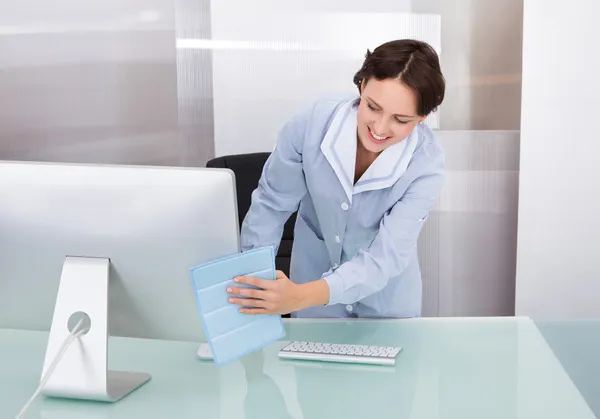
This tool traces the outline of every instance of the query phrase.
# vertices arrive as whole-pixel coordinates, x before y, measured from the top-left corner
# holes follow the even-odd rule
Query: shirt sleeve
[[[417,243],[420,232],[443,184],[445,163],[442,150],[438,147],[433,147],[433,151],[425,158],[430,161],[421,175],[413,181],[402,198],[387,213],[380,222],[378,233],[369,247],[358,252],[355,257],[341,265],[335,271],[327,273],[324,278],[329,287],[330,297],[328,305],[339,304],[352,304],[384,288],[390,279],[402,273],[407,266]]]
[[[279,132],[276,147],[265,163],[257,189],[252,192],[251,204],[242,224],[241,231],[241,247],[243,251],[265,246],[273,246],[276,253],[282,237],[284,224],[298,207],[300,201],[307,191],[302,165],[302,151],[307,128],[312,112],[312,107],[298,114],[288,121]]]

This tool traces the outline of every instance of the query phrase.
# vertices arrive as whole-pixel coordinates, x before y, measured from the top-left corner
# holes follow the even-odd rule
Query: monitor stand
[[[151,377],[148,373],[108,371],[108,295],[110,262],[109,258],[75,257],[67,256],[64,262],[44,363],[42,377],[50,367],[64,342],[69,336],[70,332],[81,319],[87,320],[89,331],[71,343],[40,393],[46,396],[112,402],[119,400],[148,381]]]

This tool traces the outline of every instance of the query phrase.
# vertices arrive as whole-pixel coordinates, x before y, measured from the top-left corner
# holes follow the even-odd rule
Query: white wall
[[[567,3],[563,0],[524,0],[524,28],[521,147],[518,252],[516,295],[516,315],[529,315],[535,318],[572,318],[600,316],[600,192],[600,137],[596,128],[592,123],[598,116],[600,92],[598,77],[600,73],[600,26],[597,21],[600,11],[600,2],[596,0],[579,0]]]

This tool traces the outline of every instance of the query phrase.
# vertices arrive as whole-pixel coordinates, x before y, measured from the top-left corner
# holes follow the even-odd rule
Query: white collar
[[[321,150],[336,174],[346,193],[348,200],[352,202],[352,196],[362,192],[390,187],[399,179],[406,170],[417,145],[418,140],[414,130],[408,138],[385,149],[376,159],[360,178],[356,184],[354,184],[355,163],[357,147],[357,109],[354,99],[341,106],[336,113],[330,126],[321,144]]]

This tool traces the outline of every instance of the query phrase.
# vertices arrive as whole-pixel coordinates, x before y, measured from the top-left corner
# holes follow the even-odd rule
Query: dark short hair
[[[372,78],[379,80],[391,78],[398,79],[414,91],[417,99],[417,113],[421,116],[425,116],[436,110],[443,101],[445,93],[445,80],[441,70],[437,52],[428,44],[421,41],[408,39],[390,41],[379,46],[373,52],[367,51],[363,65],[355,75],[353,80],[360,93],[362,81],[366,83]]]

